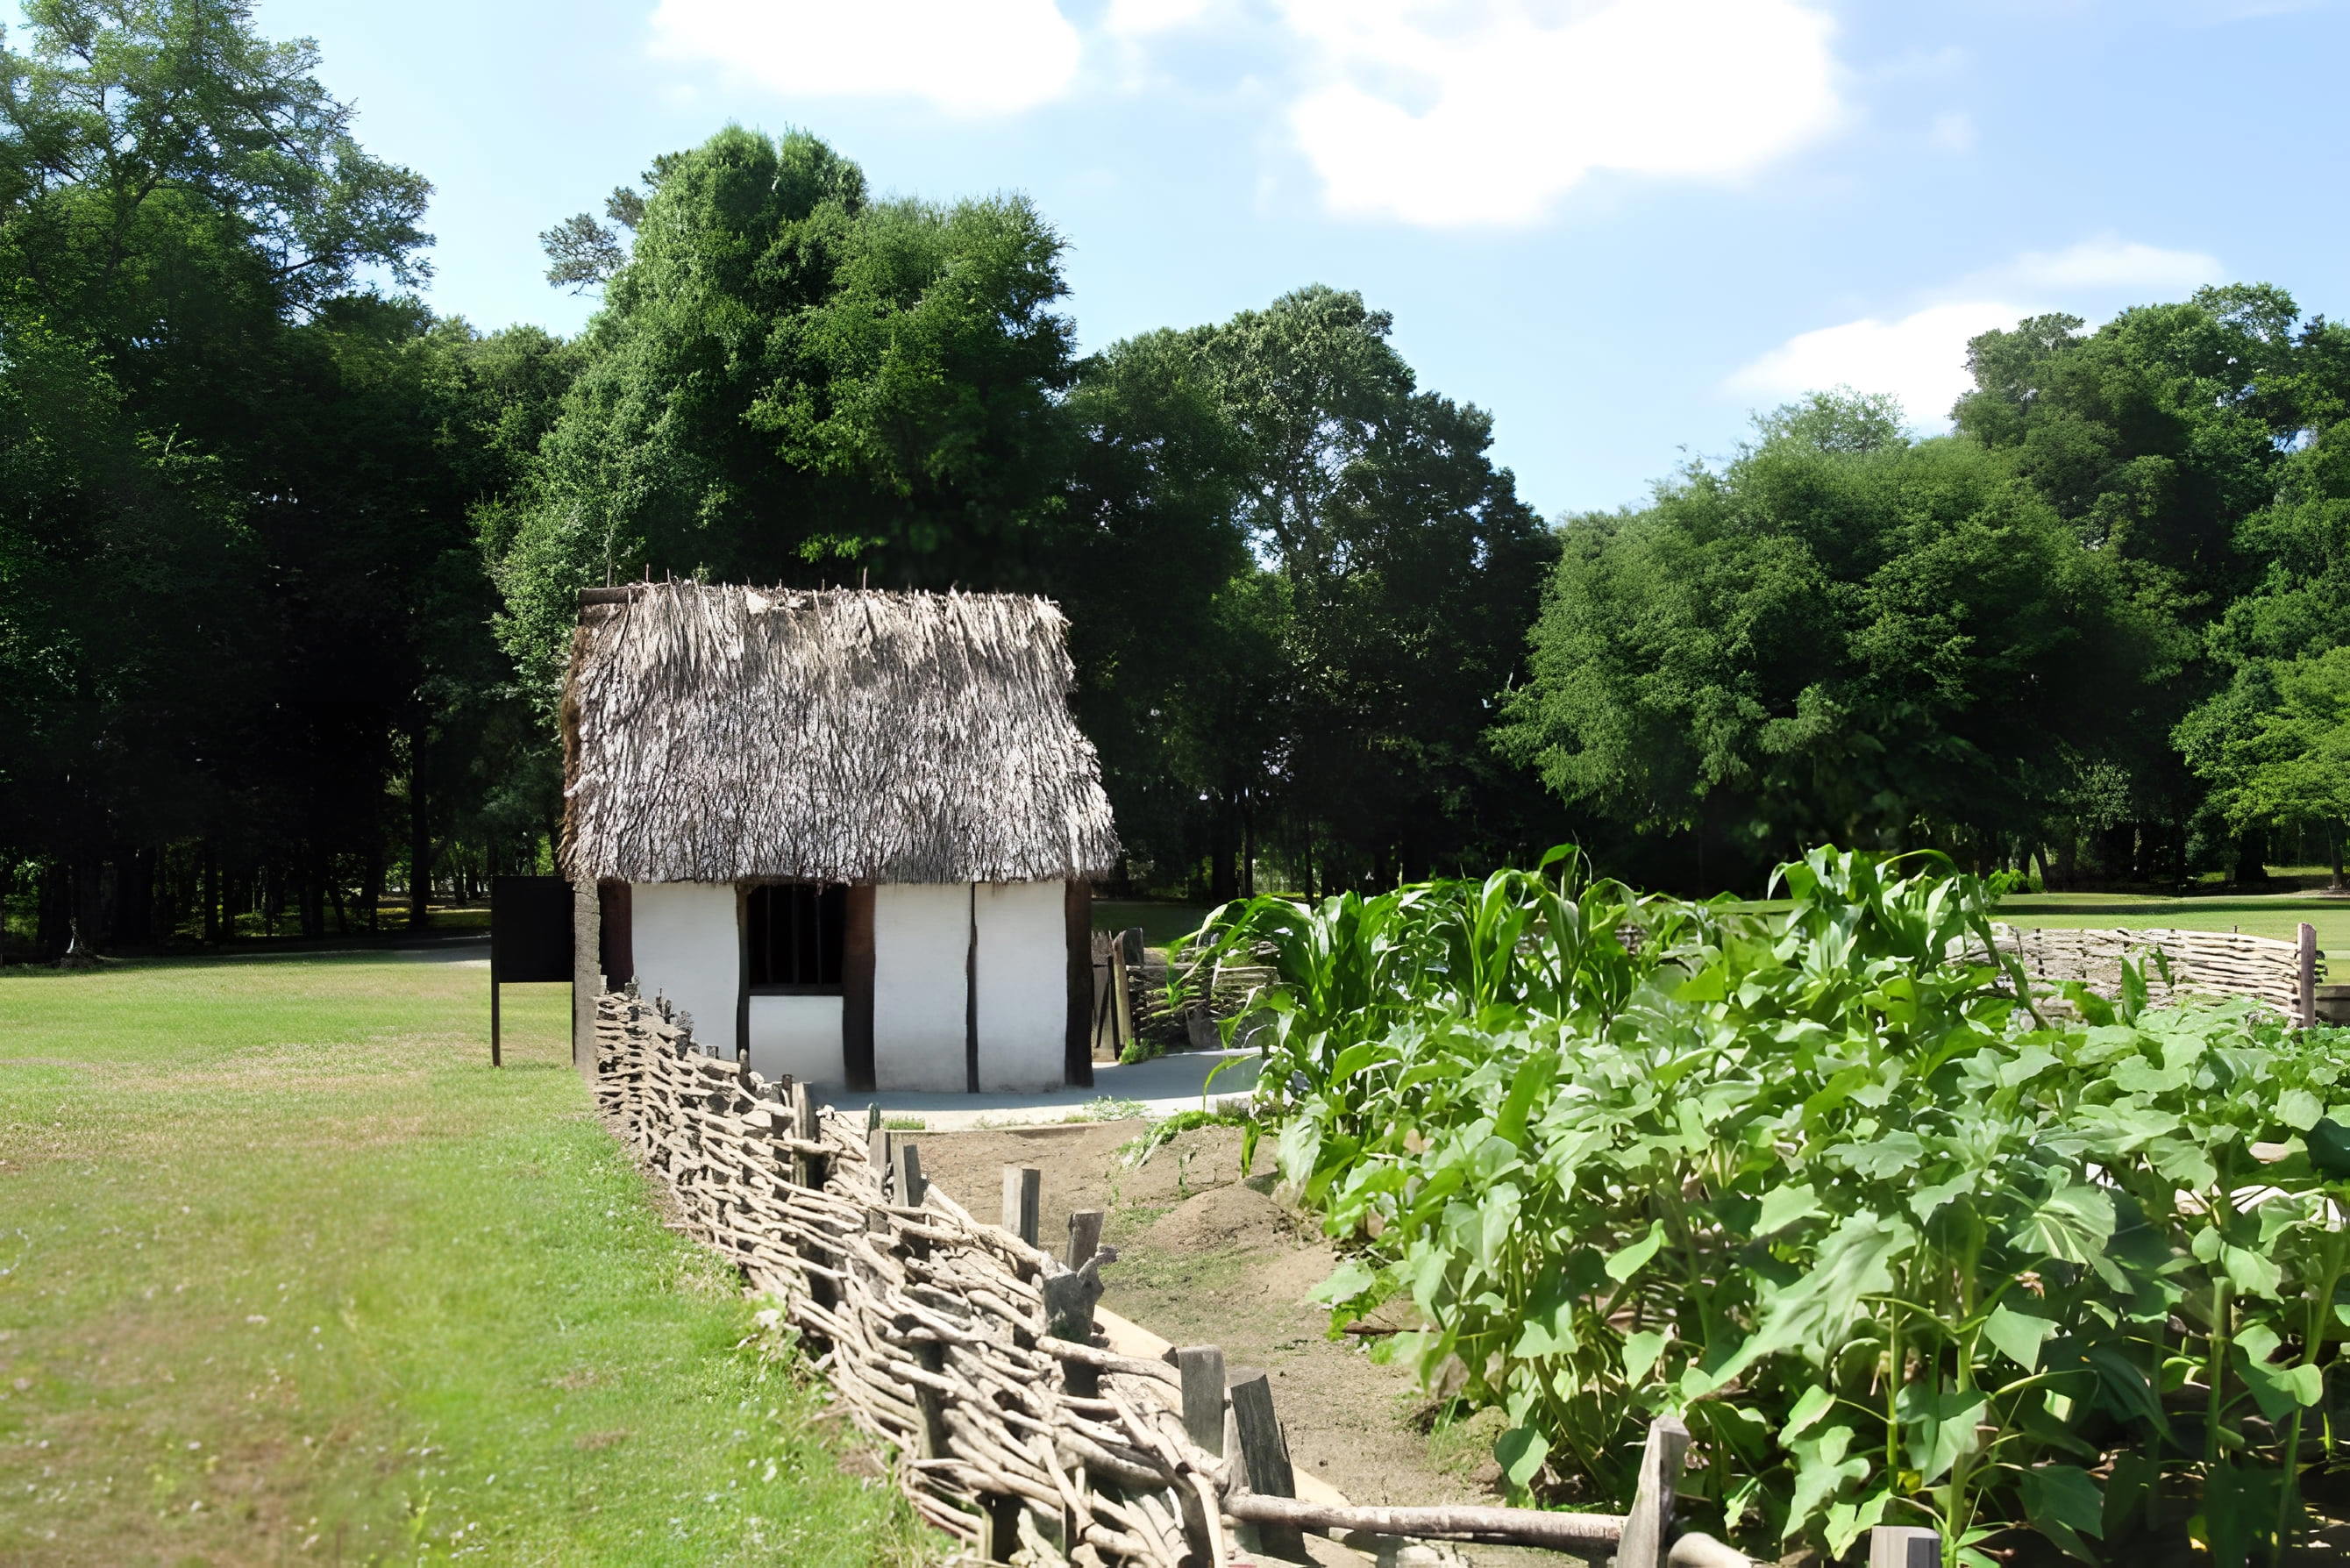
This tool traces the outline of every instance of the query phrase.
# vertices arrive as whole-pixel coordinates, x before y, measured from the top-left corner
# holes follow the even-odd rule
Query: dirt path
[[[928,1176],[983,1219],[998,1214],[1003,1166],[1033,1166],[1044,1171],[1042,1237],[1056,1248],[1073,1210],[1106,1210],[1106,1239],[1119,1249],[1120,1260],[1105,1270],[1107,1307],[1178,1344],[1221,1344],[1230,1366],[1267,1369],[1295,1463],[1364,1505],[1492,1502],[1492,1432],[1482,1420],[1431,1435],[1425,1431],[1430,1407],[1409,1370],[1374,1364],[1361,1343],[1328,1340],[1326,1313],[1304,1298],[1336,1262],[1332,1250],[1274,1199],[1270,1139],[1257,1150],[1253,1170],[1243,1181],[1237,1130],[1212,1127],[1180,1135],[1138,1167],[1130,1159],[1149,1124],[1126,1121],[1027,1130],[914,1134]],[[1573,1563],[1577,1559],[1515,1549],[1466,1547],[1461,1559],[1474,1565]],[[1362,1562],[1315,1542],[1331,1562]]]

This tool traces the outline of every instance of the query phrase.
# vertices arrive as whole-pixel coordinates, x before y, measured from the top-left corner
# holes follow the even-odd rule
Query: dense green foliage
[[[815,137],[730,130],[648,171],[649,196],[617,192],[608,211],[631,238],[584,213],[544,237],[559,283],[607,277],[604,306],[580,345],[585,365],[542,451],[528,493],[489,518],[484,542],[505,597],[504,640],[543,702],[555,693],[579,587],[650,573],[794,584],[1005,589],[1051,594],[1072,617],[1080,717],[1096,741],[1137,877],[1229,897],[1264,862],[1308,885],[1392,878],[1520,850],[1533,794],[1485,742],[1495,696],[1515,677],[1552,538],[1488,459],[1489,417],[1422,389],[1388,341],[1392,322],[1351,293],[1310,286],[1218,326],[1147,333],[1079,359],[1060,300],[1059,239],[1024,202],[871,202],[860,171]]]
[[[370,909],[395,845],[472,824],[476,843],[513,843],[543,830],[544,745],[497,695],[505,680],[484,625],[494,602],[475,560],[466,507],[505,483],[536,443],[562,347],[528,330],[485,338],[361,281],[421,282],[424,181],[368,156],[350,137],[348,112],[318,86],[309,47],[263,43],[234,5],[125,5],[48,0],[28,6],[30,48],[0,56],[0,468],[14,501],[0,524],[0,850],[30,863],[43,945],[56,950],[77,920],[89,937],[146,941],[186,919],[211,928],[236,907],[290,909],[311,930],[350,893]],[[495,813],[520,788],[528,815]]]
[[[237,0],[39,0],[0,51],[0,480],[17,502],[0,521],[0,911],[16,898],[37,948],[374,923],[388,888],[470,896],[484,873],[550,866],[559,813],[553,706],[579,587],[645,576],[1045,593],[1070,615],[1079,719],[1096,741],[1128,854],[1118,888],[1223,898],[1274,884],[1320,893],[1518,862],[1566,836],[1655,886],[1753,890],[1775,859],[1823,836],[1887,849],[1929,846],[2063,887],[2262,877],[2264,861],[2343,854],[2336,651],[2350,640],[2350,335],[2268,286],[2211,289],[2106,323],[2048,316],[1979,337],[1951,436],[1915,440],[1887,400],[1825,393],[1763,417],[1746,448],[1669,478],[1648,506],[1544,525],[1492,460],[1490,415],[1420,385],[1372,304],[1317,284],[1216,324],[1146,332],[1082,357],[1065,306],[1064,239],[1024,198],[879,199],[858,164],[815,136],[727,127],[541,234],[556,286],[600,293],[601,309],[572,342],[525,327],[485,334],[426,306],[425,179],[367,153],[307,42],[270,43]]]
[[[1980,1546],[2002,1527],[2026,1525],[2074,1556],[2184,1529],[2229,1564],[2296,1521],[2299,1471],[2334,1454],[2333,1425],[2315,1413],[2349,1308],[2350,1243],[2336,1218],[2350,1195],[2350,1107],[2339,1031],[2296,1033],[2238,1003],[2146,1012],[2074,990],[2064,1014],[2017,1001],[2020,976],[1990,961],[1985,898],[1974,881],[1823,849],[1779,868],[1787,909],[1766,916],[1577,882],[1572,863],[1305,905],[1263,898],[1211,918],[1205,954],[1250,950],[1275,964],[1259,1108],[1278,1120],[1282,1172],[1358,1251],[1324,1288],[1336,1327],[1398,1294],[1425,1323],[1388,1345],[1433,1380],[1451,1364],[1469,1399],[1501,1406],[1511,1422],[1495,1452],[1514,1487],[1597,1501],[1627,1496],[1646,1420],[1671,1409],[1699,1436],[1701,1487],[1721,1527],[1763,1549],[1808,1539],[1840,1555],[1872,1522],[1933,1523],[1950,1563],[1989,1564]]]
[[[2078,756],[2109,740],[2119,693],[2135,689],[2161,653],[2159,633],[2137,611],[2110,555],[2083,549],[2074,529],[1995,453],[1970,441],[1907,441],[1882,408],[1823,400],[1780,421],[1722,471],[1693,470],[1643,512],[1575,524],[1536,633],[1535,681],[1519,697],[1506,737],[1559,792],[1646,829],[1710,828],[1782,857],[1820,837],[1898,842],[1922,822],[1972,847],[2006,845],[2064,808]]]
[[[2345,411],[2350,411],[2350,333],[2265,286],[2201,290],[2189,302],[2130,309],[2092,332],[2075,317],[2039,317],[1970,345],[1975,388],[1957,402],[1953,436],[1911,440],[1887,399],[1817,394],[1758,421],[1757,438],[1722,465],[1697,464],[1662,484],[1649,507],[1565,520],[1564,557],[1534,633],[1534,680],[1514,699],[1501,741],[1581,812],[1612,859],[1685,883],[1754,888],[1773,860],[1823,835],[1887,848],[1939,846],[1981,867],[2038,866],[2049,886],[2183,880],[2208,869],[2258,881],[2271,829],[2341,852],[2342,812],[2309,797],[2257,803],[2236,784],[2247,745],[2278,746],[2279,668],[2345,641]]]

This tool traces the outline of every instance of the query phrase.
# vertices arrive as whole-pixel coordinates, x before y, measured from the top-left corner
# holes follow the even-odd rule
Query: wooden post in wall
[[[2317,1022],[2314,1004],[2317,954],[2315,930],[2312,923],[2301,922],[2298,928],[2298,959],[2297,980],[2299,1023],[2303,1029],[2313,1027]]]
[[[1650,1425],[1636,1484],[1636,1493],[1624,1527],[1616,1559],[1616,1568],[1663,1568],[1670,1540],[1676,1492],[1691,1438],[1680,1418],[1669,1415],[1657,1418]]]
[[[1267,1374],[1257,1371],[1232,1383],[1228,1395],[1248,1490],[1268,1497],[1295,1498],[1295,1487],[1293,1467],[1274,1409]],[[1297,1563],[1308,1562],[1301,1532],[1294,1525],[1252,1524],[1243,1528],[1243,1545],[1255,1552]]]
[[[1065,961],[1066,989],[1065,1028],[1065,1083],[1071,1086],[1090,1086],[1093,1083],[1092,1044],[1090,1028],[1093,1012],[1093,966],[1091,955],[1092,892],[1089,881],[1074,877],[1065,884]]]
[[[1003,1168],[1003,1228],[1031,1247],[1037,1245],[1040,1230],[1041,1197],[1041,1169],[1007,1165]]]

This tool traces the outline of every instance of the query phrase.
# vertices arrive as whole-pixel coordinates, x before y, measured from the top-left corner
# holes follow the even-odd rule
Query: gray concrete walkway
[[[1258,1068],[1254,1049],[1175,1053],[1139,1064],[1097,1064],[1093,1086],[1016,1094],[818,1091],[819,1100],[849,1111],[878,1104],[885,1117],[920,1117],[927,1132],[1014,1127],[1136,1116],[1159,1118],[1190,1109],[1212,1108],[1212,1100],[1245,1096],[1254,1089]],[[1235,1063],[1208,1085],[1209,1074],[1228,1061]]]

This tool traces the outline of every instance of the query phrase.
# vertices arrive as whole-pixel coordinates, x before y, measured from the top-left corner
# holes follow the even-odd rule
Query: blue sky
[[[359,106],[364,141],[434,181],[435,305],[486,327],[521,319],[576,331],[595,304],[546,287],[536,234],[727,121],[814,130],[862,164],[877,189],[932,198],[1023,190],[1068,239],[1069,308],[1088,348],[1147,328],[1214,320],[1311,281],[1356,289],[1396,317],[1395,339],[1428,386],[1494,413],[1497,455],[1544,514],[1632,503],[1687,456],[1726,453],[1755,408],[1835,381],[1901,393],[1920,427],[1935,428],[1960,381],[1963,338],[2027,311],[2063,308],[2090,319],[2226,278],[2282,283],[2311,311],[2350,313],[2350,97],[2342,87],[2350,22],[2342,5],[2290,0],[478,0],[369,4],[259,0],[265,32],[317,38],[328,87]]]

